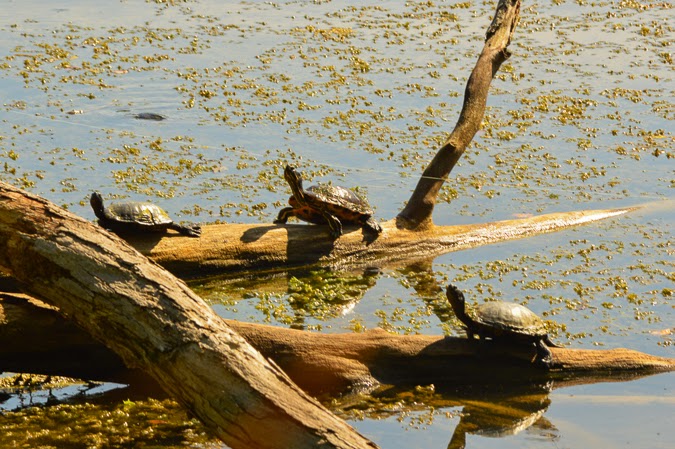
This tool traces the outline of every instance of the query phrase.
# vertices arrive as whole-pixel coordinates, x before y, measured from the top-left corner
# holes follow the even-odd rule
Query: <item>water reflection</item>
[[[467,448],[467,435],[491,438],[500,438],[515,435],[523,431],[542,440],[553,441],[560,439],[559,432],[555,425],[544,416],[551,403],[549,395],[552,389],[552,383],[540,383],[516,387],[496,386],[486,386],[456,389],[439,390],[431,386],[410,389],[390,388],[383,388],[368,395],[353,394],[332,402],[331,408],[346,418],[365,417],[375,420],[380,420],[409,413],[414,410],[425,416],[424,420],[427,425],[431,424],[435,418],[429,416],[448,416],[457,422],[449,438],[448,449]]]
[[[328,268],[318,268],[311,270],[299,269],[282,273],[235,279],[225,276],[217,276],[192,282],[190,286],[203,298],[211,302],[224,318],[242,319],[241,308],[245,308],[255,314],[245,319],[287,325],[296,329],[306,330],[323,325],[331,325],[340,320],[356,318],[355,309],[377,307],[374,303],[361,304],[362,299],[382,281],[386,283],[396,280],[411,292],[412,299],[426,315],[435,316],[439,322],[460,330],[460,323],[456,320],[446,297],[440,279],[444,276],[433,270],[432,260],[402,266],[383,268],[374,266],[354,271],[339,271]],[[383,318],[379,326],[394,331],[394,318]],[[409,314],[422,314],[418,311]]]
[[[493,438],[497,438],[515,435],[525,430],[538,435],[546,439],[559,439],[557,428],[547,419],[543,416],[551,402],[548,388],[543,388],[541,392],[534,391],[529,393],[519,394],[509,392],[505,395],[488,396],[479,400],[473,400],[467,399],[461,413],[460,420],[455,429],[447,449],[462,449],[466,447],[466,438],[467,434]]]
[[[361,271],[350,273],[337,272],[327,269],[320,269],[308,271],[295,271],[282,274],[275,274],[265,278],[231,280],[226,278],[211,278],[192,286],[200,295],[211,302],[223,305],[235,306],[242,301],[255,301],[254,307],[266,322],[276,321],[294,329],[307,330],[312,327],[308,320],[324,322],[349,314],[359,302],[367,291],[375,286],[382,271],[376,268],[368,268]]]
[[[431,386],[409,388],[390,388],[384,387],[369,394],[355,393],[330,401],[329,408],[349,419],[359,413],[373,419],[380,419],[411,411],[434,410],[439,413],[449,409],[452,416],[460,417],[447,448],[466,448],[466,435],[478,435],[486,437],[502,437],[516,434],[526,429],[548,439],[557,438],[557,428],[543,416],[551,402],[549,398],[550,384],[538,384],[524,387],[509,388],[501,386],[492,386],[478,389],[468,388],[440,391]],[[0,391],[0,409],[12,410],[16,413],[28,408],[38,406],[47,408],[61,404],[75,405],[85,401],[90,403],[89,412],[93,416],[101,412],[98,408],[118,407],[124,403],[148,401],[148,394],[157,399],[165,399],[164,395],[158,390],[149,390],[144,382],[127,386],[117,384],[83,382],[45,376],[19,376],[12,379],[11,386]],[[166,404],[167,413],[175,414],[175,404]],[[157,414],[161,413],[161,406],[155,404]]]

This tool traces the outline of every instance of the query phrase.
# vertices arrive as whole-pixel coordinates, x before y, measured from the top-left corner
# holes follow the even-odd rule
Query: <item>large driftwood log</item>
[[[433,384],[438,388],[463,384],[504,384],[508,379],[523,386],[535,381],[552,379],[621,380],[626,376],[644,375],[675,370],[675,359],[663,358],[625,349],[591,350],[552,348],[555,369],[548,371],[532,364],[534,349],[500,345],[484,345],[467,339],[436,336],[390,334],[382,330],[371,330],[364,333],[322,334],[228,320],[227,324],[265,356],[274,360],[300,387],[313,394],[338,394],[355,387],[372,387],[382,384],[401,386]],[[88,334],[61,317],[55,310],[24,295],[4,293],[0,295],[0,369],[47,374],[66,375],[91,379],[125,381],[139,374],[127,370],[116,355],[91,339]]]
[[[6,185],[0,185],[0,268],[20,282],[22,289],[51,304],[122,358],[125,364],[145,371],[232,448],[366,448],[374,445],[341,420],[337,418],[292,382],[283,371],[260,355],[247,341],[237,334],[183,283],[130,247],[121,239],[47,201]]]

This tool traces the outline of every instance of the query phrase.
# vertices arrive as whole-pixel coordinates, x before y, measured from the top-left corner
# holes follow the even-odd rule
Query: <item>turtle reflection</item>
[[[479,399],[466,399],[460,416],[460,420],[455,429],[447,449],[461,449],[466,447],[467,434],[485,437],[496,438],[505,437],[517,434],[524,430],[534,433],[545,439],[549,440],[558,438],[558,432],[554,425],[543,416],[551,402],[548,396],[549,388],[544,386],[539,392],[534,391],[519,393],[510,393],[493,395],[489,394]]]
[[[467,435],[495,438],[511,436],[523,431],[530,433],[542,440],[550,441],[559,439],[558,430],[544,415],[551,402],[549,395],[553,385],[549,382],[537,382],[523,386],[489,385],[438,386],[392,387],[383,386],[371,391],[356,391],[333,400],[330,405],[331,410],[346,419],[385,419],[395,416],[409,416],[411,412],[428,412],[435,414],[459,417],[459,421],[453,432],[447,447],[451,449],[465,448],[467,444]]]

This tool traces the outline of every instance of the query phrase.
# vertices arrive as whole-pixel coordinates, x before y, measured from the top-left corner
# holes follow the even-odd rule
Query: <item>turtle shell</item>
[[[174,222],[163,209],[153,203],[130,201],[110,204],[106,209],[106,219],[113,220],[119,223],[126,223],[160,229],[168,227]]]
[[[372,216],[374,212],[368,203],[352,191],[343,187],[323,184],[309,186],[305,191],[305,197],[309,206],[313,208],[324,208],[329,212],[344,221],[353,222]]]
[[[544,322],[541,318],[529,309],[519,304],[500,301],[493,301],[480,305],[473,310],[473,319],[479,326],[491,328],[504,334],[518,335],[534,337],[546,337],[547,331]]]
[[[90,204],[101,226],[116,232],[163,232],[169,229],[173,229],[183,235],[198,238],[201,234],[201,226],[195,224],[183,225],[175,223],[163,209],[153,203],[133,201],[114,203],[105,208],[102,196],[99,192],[93,192],[90,198]]]

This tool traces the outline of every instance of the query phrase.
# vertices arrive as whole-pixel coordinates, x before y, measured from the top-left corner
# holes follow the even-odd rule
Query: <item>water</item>
[[[177,219],[193,221],[270,222],[290,194],[280,172],[286,163],[297,165],[307,179],[361,187],[381,218],[393,218],[411,193],[418,176],[456,121],[465,84],[494,10],[493,3],[331,2],[226,3],[214,1],[140,3],[32,0],[12,3],[0,12],[0,91],[0,179],[39,194],[93,220],[87,201],[91,192],[158,202]],[[555,340],[570,347],[625,347],[672,358],[673,300],[673,121],[674,117],[672,45],[674,21],[668,4],[553,2],[524,3],[521,21],[510,48],[513,53],[493,83],[484,126],[452,174],[433,217],[437,224],[482,222],[555,211],[650,204],[636,213],[566,231],[449,254],[420,267],[393,269],[372,276],[314,273],[234,285],[212,281],[193,285],[223,316],[331,332],[380,326],[396,332],[461,333],[438,292],[449,281],[457,283],[476,303],[492,297],[519,301],[551,320]],[[554,390],[539,424],[508,438],[467,435],[467,447],[665,447],[673,438],[672,374],[623,383],[570,387]],[[425,425],[429,409],[402,411],[387,418],[349,421],[384,447],[447,447],[465,406],[458,402]],[[168,119],[158,122],[134,119],[141,111],[162,114]],[[301,291],[309,285],[328,299],[321,301]]]
[[[473,420],[464,428],[471,428],[464,435],[467,448],[555,448],[599,447],[606,448],[632,447],[649,448],[668,448],[672,446],[671,434],[666,430],[674,424],[672,411],[675,404],[672,387],[655,394],[652,389],[663,390],[663,382],[673,381],[672,375],[656,376],[655,382],[645,379],[629,383],[584,387],[571,387],[552,394],[542,401],[541,406],[517,415],[530,426],[519,430],[507,426],[515,421],[504,420],[501,428],[482,421],[481,405],[440,407],[430,410],[418,410],[410,412],[403,417],[393,416],[379,420],[372,438],[383,447],[412,447],[416,448],[435,447],[462,447],[457,444],[461,420]],[[370,429],[364,421],[363,430]],[[500,405],[510,403],[504,400]]]

